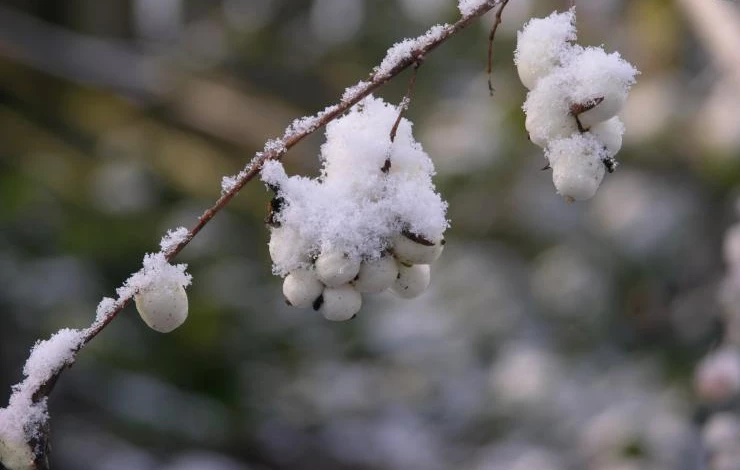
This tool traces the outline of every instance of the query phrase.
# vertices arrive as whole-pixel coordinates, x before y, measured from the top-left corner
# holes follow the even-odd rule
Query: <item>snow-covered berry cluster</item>
[[[443,233],[447,227],[446,206],[432,183],[434,164],[413,137],[411,122],[401,119],[394,141],[389,137],[399,109],[369,96],[344,116],[327,125],[326,140],[321,149],[322,172],[319,178],[296,176],[288,177],[281,163],[277,161],[266,162],[261,173],[263,181],[275,192],[267,222],[271,229],[269,248],[275,274],[284,276],[283,293],[288,304],[301,308],[312,307],[329,320],[340,321],[354,317],[362,306],[362,294],[379,293],[388,289],[399,297],[410,298],[420,295],[430,284],[430,266],[441,254],[444,244]]]
[[[569,201],[590,199],[596,192],[606,171],[612,172],[618,163],[613,159],[621,147],[624,127],[617,115],[622,108],[638,71],[616,52],[609,54],[601,47],[583,47],[573,43],[576,39],[575,12],[573,8],[563,13],[553,12],[549,17],[531,19],[518,34],[515,61],[521,82],[530,90],[523,107],[526,114],[525,126],[531,141],[543,149],[553,172],[553,181],[558,193]]]

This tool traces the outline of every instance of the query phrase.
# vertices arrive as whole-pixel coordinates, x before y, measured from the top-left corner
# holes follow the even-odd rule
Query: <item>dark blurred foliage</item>
[[[528,142],[521,107],[525,94],[511,62],[516,30],[529,18],[567,7],[567,1],[511,0],[494,48],[494,98],[489,98],[484,73],[488,16],[434,52],[421,67],[410,112],[417,136],[438,166],[438,187],[450,204],[449,244],[434,274],[431,292],[412,302],[381,296],[367,301],[357,321],[333,325],[311,311],[293,310],[283,304],[279,277],[272,277],[263,217],[269,194],[259,182],[248,185],[179,257],[193,275],[188,323],[166,336],[148,330],[131,307],[82,352],[75,366],[63,375],[51,399],[54,469],[416,468],[527,469],[616,468],[594,464],[599,448],[595,420],[628,402],[634,431],[616,454],[651,469],[697,468],[695,418],[703,413],[689,385],[695,364],[721,337],[715,288],[724,271],[720,247],[723,232],[736,219],[735,188],[740,180],[740,86],[732,82],[731,62],[692,17],[689,0],[578,1],[579,41],[617,50],[643,72],[623,114],[627,129],[619,171],[608,176],[594,201],[568,205],[556,195],[539,149]],[[219,196],[221,176],[238,172],[257,150],[294,120],[336,102],[344,88],[365,77],[392,43],[458,17],[453,0],[80,0],[56,1],[17,0],[0,3],[0,388],[6,399],[32,344],[59,328],[88,326],[100,298],[111,295],[168,228],[190,225]],[[316,175],[320,131],[288,154],[285,161],[290,172]],[[407,86],[407,73],[381,89],[383,98],[399,102]],[[726,3],[740,18],[740,6],[724,0],[702,0]]]

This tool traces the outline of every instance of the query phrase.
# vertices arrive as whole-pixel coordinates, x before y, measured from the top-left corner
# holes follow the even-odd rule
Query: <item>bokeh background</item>
[[[740,174],[740,3],[729,0],[577,0],[579,42],[617,50],[642,71],[622,114],[627,130],[618,171],[608,176],[594,200],[569,205],[555,194],[541,151],[527,140],[521,108],[525,95],[512,63],[515,33],[528,18],[567,8],[568,1],[510,0],[494,49],[494,98],[488,96],[484,67],[490,15],[430,54],[420,71],[409,116],[415,123],[415,134],[436,163],[438,188],[450,204],[448,242],[428,292],[414,301],[370,295],[356,321],[337,324],[283,304],[280,279],[272,276],[263,216],[270,195],[260,183],[251,184],[180,254],[193,276],[188,323],[169,336],[148,330],[131,306],[85,350],[51,395],[53,463],[57,470],[416,469],[526,470],[739,469],[740,455],[721,468],[706,441],[706,423],[720,412],[732,423],[740,374],[724,363],[726,395],[714,400],[695,391],[694,370],[703,357],[721,345],[727,310],[716,294],[728,269],[722,258],[723,233],[740,218],[736,201]],[[220,176],[237,173],[268,138],[277,137],[292,120],[336,102],[344,88],[365,77],[392,43],[458,17],[454,0],[5,0],[0,7],[0,402],[5,403],[33,343],[60,328],[88,326],[100,298],[111,295],[168,228],[193,225],[198,215],[220,195]],[[317,175],[321,131],[289,152],[284,162],[291,173]],[[406,89],[408,73],[382,88],[381,96],[397,103]]]

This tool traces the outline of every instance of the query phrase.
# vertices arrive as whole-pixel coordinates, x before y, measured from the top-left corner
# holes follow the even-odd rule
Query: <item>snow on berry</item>
[[[144,257],[142,269],[130,276],[121,288],[116,289],[120,299],[124,299],[134,297],[137,309],[141,317],[150,328],[160,332],[169,332],[180,326],[187,319],[188,303],[185,288],[191,283],[192,277],[185,272],[186,264],[170,265],[163,252],[148,254]]]
[[[545,152],[553,171],[553,181],[558,194],[569,200],[585,200],[591,198],[596,192],[603,178],[606,169],[603,161],[607,155],[602,143],[589,133],[574,134],[570,137],[552,141]]]
[[[563,13],[552,13],[549,17],[530,20],[518,34],[515,61],[522,83],[530,90],[523,107],[526,116],[525,127],[532,142],[543,149],[553,171],[553,181],[558,192],[568,200],[582,200],[591,198],[598,188],[606,170],[612,172],[618,163],[612,158],[621,148],[624,126],[616,116],[622,108],[638,71],[617,53],[607,53],[600,47],[584,47],[571,43],[576,40],[575,19],[575,8]],[[554,158],[561,159],[557,167]]]
[[[167,282],[153,284],[150,288],[140,290],[134,297],[137,310],[143,320],[150,328],[162,333],[169,333],[184,323],[188,315],[188,299],[184,288],[180,284]]]
[[[517,35],[517,47],[515,52],[514,59],[520,79],[526,88],[533,89],[541,78],[547,75],[565,59],[566,59],[571,51],[570,41],[576,40],[575,17],[575,12],[573,8],[563,13],[554,12],[546,18],[532,18]]]
[[[351,109],[347,115],[332,122],[327,126],[326,141],[321,148],[322,171],[319,178],[288,176],[279,160],[264,163],[261,178],[280,200],[279,207],[270,215],[271,235],[269,246],[275,275],[286,276],[299,270],[314,270],[318,279],[326,288],[322,297],[326,306],[313,306],[332,319],[346,319],[346,313],[362,305],[346,289],[375,294],[386,289],[394,282],[398,271],[387,260],[395,250],[404,253],[411,250],[413,257],[402,255],[407,262],[430,263],[442,252],[443,234],[448,225],[446,214],[447,205],[436,191],[432,180],[434,165],[412,134],[412,123],[401,118],[393,143],[390,138],[390,132],[398,115],[398,108],[370,95]],[[284,291],[288,302],[296,305]]]

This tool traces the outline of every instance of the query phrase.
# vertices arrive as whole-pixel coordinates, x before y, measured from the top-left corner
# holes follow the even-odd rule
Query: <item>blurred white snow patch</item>
[[[560,364],[553,354],[543,349],[522,343],[515,343],[505,346],[499,357],[492,367],[489,378],[489,385],[493,395],[506,412],[516,414],[525,407],[531,412],[533,408],[546,409],[556,395],[556,389],[562,372]]]
[[[248,1],[240,0],[224,0],[222,6],[224,19],[231,27],[248,32],[256,31],[267,25],[274,17],[281,2],[278,0],[252,0]]]
[[[117,418],[129,423],[148,428],[155,432],[174,436],[181,439],[209,444],[221,442],[225,439],[229,413],[223,404],[213,398],[189,391],[182,390],[156,378],[147,375],[116,372],[103,390],[88,391],[88,398]]]
[[[680,87],[673,76],[662,76],[645,76],[631,91],[631,98],[626,102],[621,115],[627,130],[624,136],[625,143],[636,146],[655,138],[661,134],[670,126],[674,124],[673,119],[680,114],[678,108],[683,99]],[[645,152],[641,152],[638,156],[647,154]]]
[[[486,87],[486,76],[481,73],[468,82],[460,85],[465,89],[457,97],[440,101],[434,105],[434,110],[426,117],[422,125],[422,139],[431,154],[435,155],[435,164],[439,173],[449,175],[470,173],[484,169],[500,160],[501,132],[504,117],[500,107],[491,107],[489,102],[480,99],[480,90]]]
[[[133,5],[133,21],[135,30],[138,36],[143,39],[149,41],[164,42],[171,43],[177,40],[181,33],[183,22],[183,16],[184,2],[181,0],[134,0]]]
[[[609,280],[605,278],[605,272],[597,268],[596,264],[588,259],[582,249],[577,249],[568,245],[560,245],[543,253],[535,260],[531,283],[533,294],[545,309],[559,317],[566,319],[580,319],[590,321],[599,320],[608,310],[610,301]]]
[[[731,346],[726,346],[713,352],[702,360],[697,367],[694,380],[696,392],[700,399],[709,403],[724,403],[738,396],[740,392],[740,350]]]
[[[404,12],[408,19],[425,24],[440,20],[446,12],[449,5],[449,0],[399,0],[401,8]]]
[[[582,456],[598,468],[603,465],[626,464],[625,454],[633,453],[641,456],[645,460],[644,465],[637,468],[656,468],[667,469],[680,468],[684,460],[684,453],[693,437],[692,432],[685,418],[685,410],[676,410],[668,396],[650,394],[642,390],[625,398],[616,400],[594,416],[582,427],[579,446]]]
[[[422,420],[419,416],[403,408],[396,408],[371,420],[349,419],[336,419],[323,433],[322,440],[334,457],[343,462],[350,464],[371,466],[375,468],[413,470],[439,470],[450,467],[441,451],[444,447],[440,437],[435,433],[431,424]]]
[[[321,42],[328,45],[340,44],[346,42],[356,35],[361,28],[365,15],[365,0],[314,0],[310,13],[311,30],[317,39]]]
[[[112,160],[97,166],[91,178],[91,194],[94,204],[102,211],[113,214],[127,214],[139,212],[152,206],[156,199],[152,181],[140,163],[132,160]]]
[[[704,426],[702,433],[702,440],[707,450],[712,454],[735,448],[740,440],[740,420],[736,414],[729,412],[721,412],[712,416]]]
[[[471,466],[472,470],[560,470],[565,468],[559,455],[551,450],[523,442],[512,441],[485,448],[478,452],[475,463]]]
[[[696,116],[693,125],[696,136],[706,148],[724,153],[728,159],[737,158],[740,147],[740,120],[737,116],[737,111],[740,107],[740,78],[729,76],[716,82],[709,96]]]
[[[697,225],[691,223],[696,214],[696,204],[687,188],[655,175],[650,175],[632,170],[623,169],[606,178],[604,185],[594,199],[589,209],[589,221],[594,231],[610,239],[621,251],[637,259],[653,259],[674,256],[683,251],[696,236]]]
[[[162,470],[249,470],[250,467],[236,460],[224,455],[213,452],[203,451],[193,451],[181,454],[176,457],[170,462],[159,469]]]

